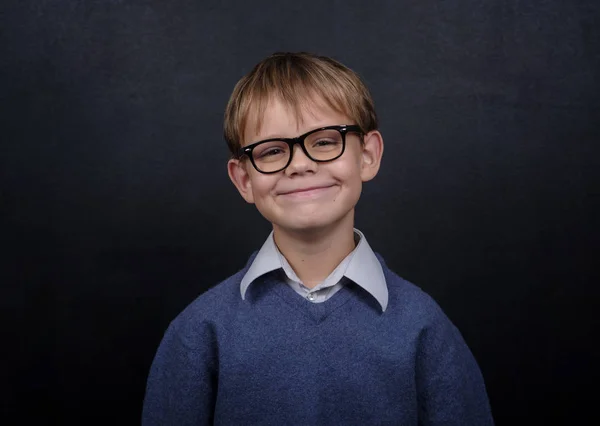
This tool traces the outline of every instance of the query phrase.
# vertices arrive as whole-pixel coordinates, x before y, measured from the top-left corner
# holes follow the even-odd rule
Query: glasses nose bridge
[[[305,141],[308,135],[303,135],[298,137],[289,139],[288,144],[290,148],[290,163],[292,162],[294,155],[294,149],[295,145],[298,145],[301,149],[303,153],[310,161],[314,161],[308,152],[305,145]]]
[[[315,171],[316,163],[314,159],[309,154],[304,144],[306,137],[305,135],[287,140],[290,149],[290,156],[287,164],[285,168],[286,174],[295,173],[304,173],[310,170]],[[295,145],[299,145],[301,153],[300,157],[295,155]]]

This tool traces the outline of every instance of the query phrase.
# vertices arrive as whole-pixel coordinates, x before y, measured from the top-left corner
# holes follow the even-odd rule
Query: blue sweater
[[[264,275],[250,287],[243,301],[240,295],[240,282],[253,260],[253,255],[245,268],[196,299],[171,323],[159,347],[149,374],[143,410],[142,425],[180,426],[213,424],[220,425],[439,425],[482,426],[493,425],[489,404],[480,370],[459,332],[429,296],[388,269],[380,257],[389,291],[389,305],[385,312],[366,291],[350,282],[334,297],[322,304],[314,304],[302,298],[282,280],[278,271]]]

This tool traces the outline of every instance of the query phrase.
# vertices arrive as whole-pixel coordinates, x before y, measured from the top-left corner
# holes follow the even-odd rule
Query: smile
[[[324,187],[314,187],[296,190],[280,194],[280,196],[289,199],[305,199],[316,198],[320,196],[325,195],[331,192],[335,187],[335,185],[331,185]]]

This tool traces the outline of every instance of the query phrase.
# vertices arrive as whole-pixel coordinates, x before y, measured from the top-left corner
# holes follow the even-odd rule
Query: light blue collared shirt
[[[276,245],[273,236],[273,231],[269,235],[241,282],[240,288],[242,299],[244,299],[247,289],[257,278],[271,271],[282,269],[285,274],[285,280],[299,295],[314,303],[320,303],[329,299],[345,285],[344,277],[348,278],[364,289],[377,300],[384,312],[387,308],[388,300],[388,290],[381,264],[362,233],[354,228],[355,240],[358,239],[358,243],[354,250],[338,265],[324,281],[310,289],[303,284]]]

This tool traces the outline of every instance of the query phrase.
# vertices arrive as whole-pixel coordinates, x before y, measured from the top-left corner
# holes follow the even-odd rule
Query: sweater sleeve
[[[215,333],[210,325],[202,322],[196,325],[178,324],[174,322],[168,328],[158,349],[151,367],[147,383],[142,415],[142,426],[167,426],[208,425],[213,423],[213,415],[216,395],[217,377],[217,355]]]
[[[458,330],[443,313],[439,306],[435,305],[434,314],[431,320],[421,332],[417,357],[417,384],[420,426],[490,426],[494,424],[483,378],[477,363]]]

